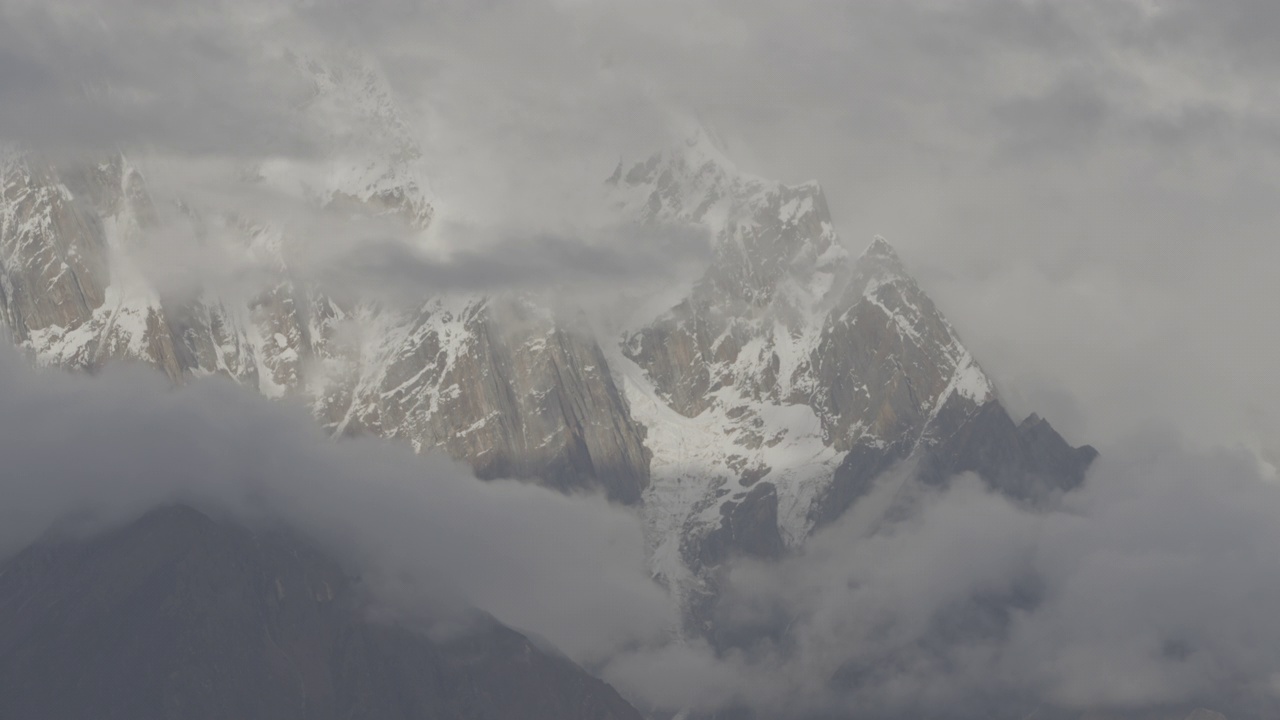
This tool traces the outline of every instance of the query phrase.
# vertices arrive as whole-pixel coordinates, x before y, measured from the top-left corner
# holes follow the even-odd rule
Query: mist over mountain
[[[1156,720],[1268,718],[1280,711],[1280,568],[1267,549],[1277,544],[1275,335],[1264,331],[1276,296],[1269,275],[1275,180],[1265,128],[1279,107],[1265,91],[1280,62],[1255,35],[1280,17],[1245,0],[1211,13],[1184,3],[870,2],[855,8],[757,3],[373,3],[220,1],[189,13],[141,2],[0,3],[0,336],[0,488],[0,708],[37,716],[266,717],[1030,718]]]

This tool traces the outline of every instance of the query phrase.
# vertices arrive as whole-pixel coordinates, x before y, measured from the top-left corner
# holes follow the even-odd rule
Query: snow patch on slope
[[[615,350],[609,360],[622,383],[634,420],[646,427],[646,445],[653,453],[650,484],[644,496],[644,513],[651,542],[653,572],[682,594],[687,583],[697,583],[680,553],[684,536],[706,532],[720,525],[722,505],[744,499],[757,482],[769,482],[777,487],[780,535],[789,546],[798,546],[810,532],[809,509],[845,455],[826,444],[821,421],[809,405],[780,404],[743,398],[732,387],[718,390],[712,407],[692,418],[681,415],[664,402],[642,368]],[[743,485],[744,476],[752,479]]]

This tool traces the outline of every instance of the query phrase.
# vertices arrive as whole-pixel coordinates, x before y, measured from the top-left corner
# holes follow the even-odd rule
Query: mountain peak
[[[912,281],[912,277],[894,248],[881,236],[877,235],[854,264],[857,279],[854,283],[854,290],[857,295],[863,295],[869,292],[874,292],[877,287],[897,281]]]
[[[870,244],[863,253],[861,258],[876,259],[902,264],[896,251],[882,235],[876,235]]]

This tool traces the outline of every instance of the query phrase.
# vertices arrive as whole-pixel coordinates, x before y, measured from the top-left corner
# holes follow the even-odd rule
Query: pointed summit
[[[876,257],[901,262],[896,252],[883,236],[875,235],[871,243],[864,252],[862,257]]]
[[[909,272],[894,248],[881,236],[877,235],[863,253],[854,263],[855,277],[852,288],[854,295],[864,295],[875,290],[879,286],[899,280],[914,282]]]
[[[856,263],[857,267],[867,270],[875,269],[881,273],[886,273],[894,275],[909,276],[906,268],[896,250],[887,242],[883,236],[876,235],[873,240],[858,259]]]

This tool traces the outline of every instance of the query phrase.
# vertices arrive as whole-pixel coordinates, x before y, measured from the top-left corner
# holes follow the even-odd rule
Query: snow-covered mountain
[[[111,360],[140,360],[160,368],[173,379],[216,374],[252,387],[270,397],[288,397],[308,403],[321,423],[335,434],[372,432],[411,443],[417,450],[442,449],[473,464],[481,476],[536,478],[561,489],[599,489],[620,502],[636,503],[647,480],[648,457],[598,344],[585,332],[521,298],[472,295],[426,296],[412,307],[359,298],[334,298],[292,273],[290,249],[308,242],[289,227],[233,209],[183,208],[198,236],[232,237],[243,253],[271,271],[247,296],[217,297],[198,287],[164,295],[135,264],[156,221],[156,206],[141,174],[119,155],[100,162],[56,165],[31,154],[9,151],[0,165],[0,313],[12,339],[40,363],[92,370]],[[303,109],[332,122],[332,154],[318,162],[266,161],[244,174],[245,190],[302,198],[329,212],[373,216],[392,214],[412,230],[426,230],[435,212],[421,152],[392,102],[389,88],[374,69],[342,56],[337,61],[297,60],[298,68],[314,80],[315,94]]]
[[[976,471],[998,489],[1026,502],[1041,502],[1080,483],[1094,450],[1072,448],[1038,416],[1016,426],[999,402],[994,387],[950,325],[882,238],[876,238],[859,257],[850,256],[834,231],[821,187],[815,183],[790,186],[746,175],[735,168],[708,133],[699,132],[680,148],[653,156],[611,177],[619,206],[642,222],[704,224],[714,237],[714,261],[684,300],[624,336],[614,359],[636,420],[647,428],[646,444],[653,453],[650,485],[645,495],[657,574],[668,579],[694,607],[715,597],[715,568],[734,555],[776,556],[801,544],[815,528],[838,517],[870,491],[875,480],[897,463],[910,469],[896,475],[896,504],[909,503],[913,489],[940,484],[957,472]]]
[[[1022,503],[1041,503],[1080,483],[1094,451],[1073,448],[1036,415],[1015,424],[974,358],[889,245],[879,237],[855,257],[836,235],[820,185],[769,182],[739,171],[707,133],[701,131],[682,144],[618,171],[607,182],[615,211],[639,224],[702,226],[714,237],[712,262],[685,298],[612,337],[603,338],[524,295],[429,294],[410,306],[331,294],[293,272],[292,257],[309,242],[297,229],[235,209],[183,208],[196,236],[233,237],[239,249],[271,270],[249,293],[225,296],[210,288],[160,289],[135,263],[157,221],[159,200],[125,156],[67,166],[10,150],[0,162],[0,315],[14,341],[40,363],[92,370],[113,359],[151,363],[174,379],[222,375],[268,395],[304,401],[332,434],[373,433],[470,462],[481,476],[532,478],[563,490],[594,490],[639,507],[647,522],[653,566],[703,632],[721,569],[735,556],[779,557],[865,498],[870,523],[906,508],[918,494],[968,470]],[[394,219],[425,238],[440,202],[430,191],[429,163],[378,70],[355,59],[296,60],[316,91],[300,111],[330,124],[329,154],[316,162],[265,161],[243,173],[245,192],[284,193],[329,212]]]

